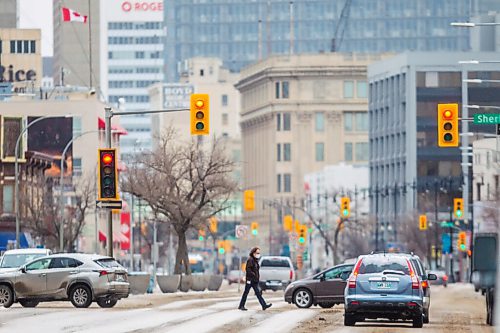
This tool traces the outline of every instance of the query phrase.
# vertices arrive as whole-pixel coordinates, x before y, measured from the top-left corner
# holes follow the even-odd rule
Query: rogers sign
[[[124,1],[121,6],[122,10],[125,12],[137,11],[138,12],[159,12],[163,11],[163,2],[159,2],[131,1]]]

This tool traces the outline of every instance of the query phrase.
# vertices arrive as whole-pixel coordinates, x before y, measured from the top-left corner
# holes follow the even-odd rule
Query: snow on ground
[[[243,331],[246,333],[254,333],[271,332],[275,333],[286,332],[291,332],[294,328],[298,326],[300,322],[307,320],[315,316],[317,312],[311,309],[298,309],[279,313],[263,321],[256,326],[248,330]]]

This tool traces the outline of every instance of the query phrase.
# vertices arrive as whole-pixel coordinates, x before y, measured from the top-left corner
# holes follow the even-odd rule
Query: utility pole
[[[439,180],[435,179],[434,184],[434,197],[435,213],[434,234],[435,246],[434,250],[435,262],[435,268],[437,269],[439,265],[438,264],[438,230],[439,226],[438,217],[438,181]]]
[[[378,212],[379,206],[378,208],[379,196],[379,192],[378,183],[375,187],[375,222],[376,226],[375,231],[375,250],[378,251],[379,249],[379,231],[378,216]]]

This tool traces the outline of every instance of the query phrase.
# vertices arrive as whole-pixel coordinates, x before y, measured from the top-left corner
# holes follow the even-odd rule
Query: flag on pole
[[[62,11],[63,21],[66,22],[77,22],[86,23],[87,21],[88,16],[85,16],[80,14],[75,11],[68,8],[64,8],[63,6]]]

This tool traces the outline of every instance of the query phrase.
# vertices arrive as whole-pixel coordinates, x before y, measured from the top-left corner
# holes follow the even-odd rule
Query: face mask
[[[255,257],[256,259],[260,259],[261,255],[259,254],[255,254]]]

